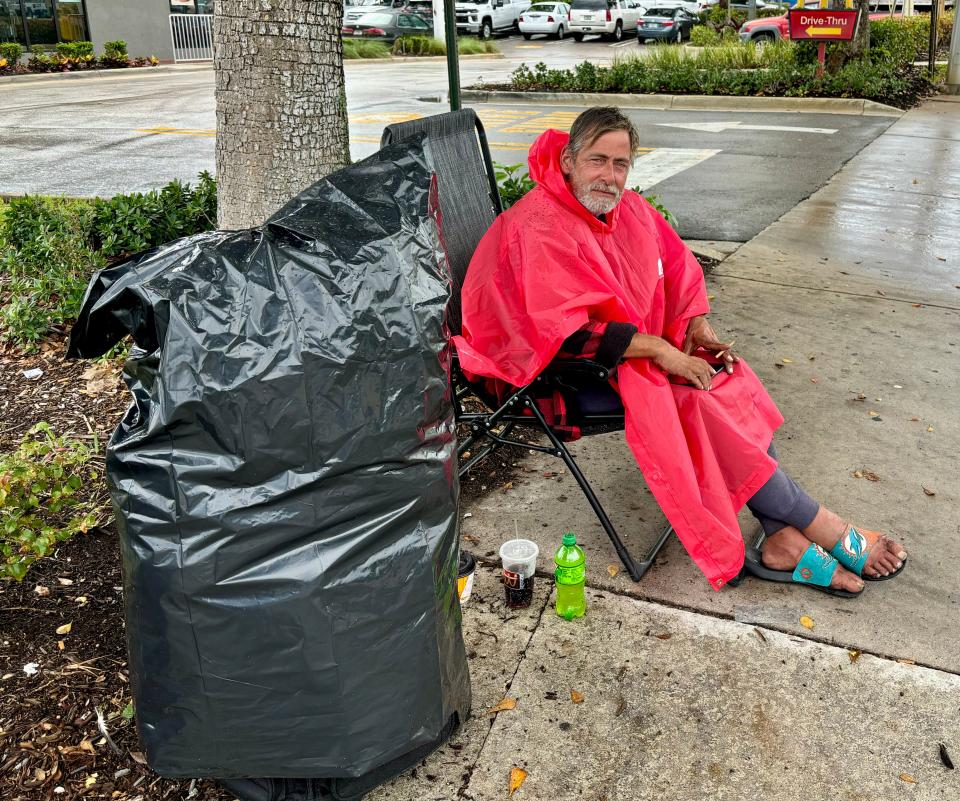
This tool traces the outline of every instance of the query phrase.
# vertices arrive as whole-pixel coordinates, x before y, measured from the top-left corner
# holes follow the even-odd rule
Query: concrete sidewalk
[[[476,596],[465,609],[464,622],[475,693],[474,716],[448,746],[374,795],[374,799],[506,799],[511,767],[529,772],[515,799],[631,801],[635,799],[959,799],[960,772],[947,768],[942,753],[960,765],[960,523],[956,455],[960,449],[960,341],[960,103],[943,97],[907,114],[852,160],[822,189],[727,258],[708,279],[717,329],[734,337],[788,420],[776,438],[785,466],[813,495],[851,520],[894,534],[910,551],[909,565],[897,580],[868,584],[863,597],[852,601],[748,578],[740,587],[713,592],[674,539],[639,585],[629,580],[575,483],[556,460],[530,455],[522,461],[525,477],[473,504],[462,528],[472,551],[492,562],[478,570]],[[550,606],[551,579],[544,571],[531,610],[507,615],[491,557],[515,527],[541,545],[540,569],[547,571],[563,530],[576,530],[588,553],[589,612],[583,621],[558,620]],[[638,555],[652,542],[663,520],[618,433],[578,442],[574,452],[631,549]],[[516,709],[484,715],[505,696],[517,699]],[[866,469],[879,481],[854,476]]]

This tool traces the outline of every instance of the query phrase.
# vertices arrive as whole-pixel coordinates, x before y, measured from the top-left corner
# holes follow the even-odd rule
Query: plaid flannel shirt
[[[563,343],[555,358],[565,360],[580,358],[594,360],[612,370],[621,362],[633,336],[637,331],[637,327],[629,323],[612,322],[606,323],[591,320],[582,328],[570,335]],[[581,438],[581,428],[571,420],[565,398],[559,389],[553,388],[544,396],[535,398],[538,407],[546,421],[562,440],[571,441]],[[516,388],[498,379],[485,378],[485,388],[502,403]],[[528,409],[523,414],[533,415]]]

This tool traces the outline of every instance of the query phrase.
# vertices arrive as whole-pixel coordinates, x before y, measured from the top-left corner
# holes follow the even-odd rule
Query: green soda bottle
[[[562,540],[563,544],[555,553],[556,611],[559,616],[569,620],[583,616],[586,610],[585,589],[585,553],[576,543],[576,536],[572,533],[565,533]]]

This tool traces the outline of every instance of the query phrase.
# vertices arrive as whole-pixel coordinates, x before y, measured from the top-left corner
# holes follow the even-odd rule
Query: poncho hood
[[[530,177],[559,203],[587,222],[592,229],[600,231],[612,231],[616,226],[620,208],[620,203],[604,216],[605,220],[600,220],[582,205],[573,193],[563,173],[560,159],[563,150],[569,142],[569,134],[555,129],[548,129],[537,138],[530,149],[528,157],[528,169]]]

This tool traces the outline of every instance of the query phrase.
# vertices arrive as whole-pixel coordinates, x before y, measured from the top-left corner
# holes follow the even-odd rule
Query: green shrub
[[[99,524],[106,515],[102,491],[91,494],[83,491],[87,486],[100,487],[104,473],[96,460],[98,450],[96,440],[92,445],[54,435],[48,423],[40,423],[32,428],[15,450],[0,457],[0,575],[22,580],[33,562],[53,552],[58,544]]]
[[[0,59],[7,61],[8,65],[16,65],[23,55],[23,48],[19,43],[9,42],[0,43]]]
[[[444,42],[426,36],[404,36],[396,39],[391,52],[395,55],[418,56],[425,56],[444,55],[446,51]]]
[[[197,189],[191,189],[190,185],[174,181],[157,191],[116,196],[108,200],[100,199],[93,201],[94,214],[91,235],[93,246],[107,257],[116,257],[135,253],[154,246],[160,245],[181,237],[209,230],[216,226],[216,185],[211,175],[205,171],[200,174]]]
[[[495,175],[503,207],[508,208],[514,204],[528,192],[535,187],[535,182],[530,178],[522,164],[511,165],[495,164]]]
[[[28,197],[11,200],[0,219],[0,240],[3,244],[0,271],[0,340],[14,342],[29,350],[46,337],[53,327],[65,325],[76,316],[91,275],[113,259],[185,236],[215,228],[216,215],[216,187],[212,176],[203,172],[195,189],[175,181],[158,191],[117,196],[108,200],[73,201],[60,198]]]
[[[390,56],[390,49],[384,43],[372,41],[366,42],[357,41],[348,39],[343,41],[343,59],[350,59],[381,58],[386,58]]]
[[[493,41],[486,40],[486,41],[471,37],[463,37],[458,40],[458,52],[463,55],[495,54],[500,52]]]
[[[719,44],[721,40],[718,32],[712,28],[704,25],[696,25],[691,30],[691,36],[690,41],[692,45],[702,47]]]
[[[74,42],[63,42],[56,45],[56,52],[61,59],[70,62],[88,63],[94,61],[94,51],[92,42],[82,41]]]
[[[104,43],[104,52],[100,59],[101,64],[112,67],[122,67],[127,66],[129,62],[129,58],[127,50],[127,43],[123,40],[115,40]]]

